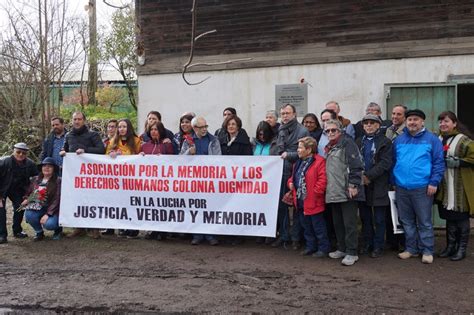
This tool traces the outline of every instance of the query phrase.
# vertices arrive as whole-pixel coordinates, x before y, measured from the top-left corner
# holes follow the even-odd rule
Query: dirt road
[[[470,239],[469,258],[457,263],[437,258],[432,265],[423,265],[419,259],[399,260],[394,252],[387,252],[380,260],[363,257],[352,267],[342,267],[339,261],[300,256],[298,252],[257,245],[252,239],[239,246],[223,245],[212,247],[208,245],[190,246],[188,240],[149,241],[142,239],[131,240],[108,236],[96,241],[87,237],[54,241],[50,239],[40,242],[10,239],[8,244],[0,245],[0,312],[11,311],[22,313],[26,310],[48,312],[66,311],[183,312],[281,313],[326,312],[349,313],[360,312],[383,313],[418,312],[439,313],[474,313],[474,239]],[[441,237],[437,237],[438,248],[445,244]]]

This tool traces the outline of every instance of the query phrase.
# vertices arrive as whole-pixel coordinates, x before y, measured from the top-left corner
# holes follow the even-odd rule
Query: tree
[[[134,83],[136,79],[136,66],[135,43],[135,13],[134,9],[131,5],[115,11],[112,16],[112,28],[110,34],[105,37],[104,46],[104,53],[105,59],[109,61],[112,66],[120,73],[125,83],[130,103],[137,110],[136,93],[134,87]]]
[[[96,94],[96,98],[97,102],[100,106],[107,107],[110,113],[112,113],[113,107],[121,104],[124,100],[124,92],[123,88],[111,86],[110,84],[103,84],[98,90]]]

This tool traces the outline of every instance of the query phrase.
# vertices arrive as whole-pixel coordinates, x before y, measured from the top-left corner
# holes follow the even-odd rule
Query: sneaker
[[[133,239],[138,238],[139,232],[138,230],[127,230],[127,235],[125,236],[129,239]]]
[[[115,233],[114,229],[105,229],[107,230],[102,230],[101,233],[101,235],[114,235]]]
[[[374,250],[373,250],[371,254],[370,255],[371,258],[378,258],[383,256],[383,249],[379,248],[378,248]]]
[[[422,255],[422,263],[427,264],[432,264],[433,262],[433,255]]]
[[[21,231],[23,232],[14,233],[14,237],[16,238],[23,239],[28,237],[28,236],[25,232]]]
[[[318,251],[314,253],[313,252],[312,257],[319,258],[324,258],[328,256],[329,255],[325,252],[321,251]]]
[[[158,235],[158,232],[154,231],[150,231],[145,234],[144,239],[149,240],[156,240]]]
[[[37,232],[33,239],[33,241],[40,241],[44,239],[44,233],[42,232],[38,233]]]
[[[219,244],[219,241],[216,239],[211,239],[209,242],[209,243],[211,246],[215,246]]]
[[[282,246],[280,247],[283,247],[285,249],[287,249],[288,245],[288,242],[287,241],[283,241],[281,238],[279,238],[270,245],[275,248]]]
[[[341,264],[347,266],[351,266],[355,264],[359,259],[360,258],[356,255],[346,255],[341,262]]]
[[[63,235],[63,233],[61,232],[55,233],[57,232],[55,232],[52,237],[52,240],[61,240]]]
[[[347,253],[337,250],[336,251],[329,253],[329,257],[333,259],[338,259],[343,258],[347,255],[345,254]]]
[[[123,238],[127,236],[127,230],[119,230],[118,235],[118,237],[122,237]]]
[[[401,259],[408,259],[412,257],[418,257],[418,254],[413,254],[407,251],[404,251],[400,253],[399,252],[398,257]]]

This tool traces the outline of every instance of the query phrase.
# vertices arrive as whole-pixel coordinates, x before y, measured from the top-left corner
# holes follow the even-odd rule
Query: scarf
[[[296,194],[297,200],[302,201],[304,201],[306,197],[307,193],[306,185],[305,174],[307,170],[314,160],[312,156],[302,161],[297,171],[299,174],[298,178],[299,178],[297,186],[297,190]]]

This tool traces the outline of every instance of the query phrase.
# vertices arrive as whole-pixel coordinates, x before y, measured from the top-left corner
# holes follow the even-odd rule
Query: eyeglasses
[[[27,155],[27,151],[19,150],[15,150],[15,153],[19,155],[25,155],[26,156]]]
[[[281,116],[284,116],[293,114],[293,112],[285,111],[287,112],[281,112]]]
[[[208,127],[208,125],[203,125],[205,126],[195,126],[195,128],[201,129],[205,128],[206,130]]]
[[[335,133],[339,131],[339,129],[335,128],[330,128],[332,129],[327,129],[324,131],[326,134]]]

